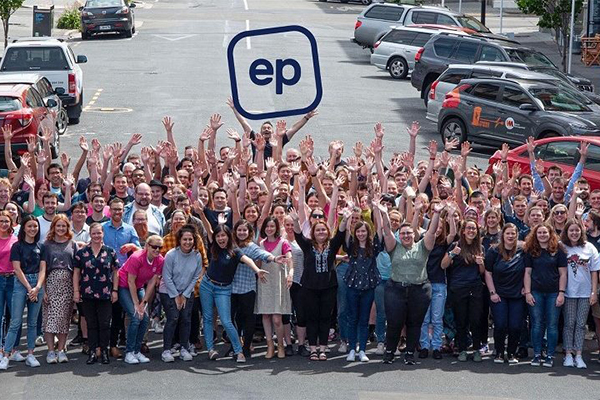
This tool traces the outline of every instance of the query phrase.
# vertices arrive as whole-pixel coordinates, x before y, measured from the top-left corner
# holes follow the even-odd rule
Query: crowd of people
[[[600,307],[597,302],[600,237],[600,189],[592,190],[582,175],[588,148],[582,143],[578,165],[569,177],[558,165],[547,168],[535,156],[533,139],[528,139],[530,173],[507,163],[508,145],[500,149],[501,159],[489,174],[469,164],[470,143],[429,141],[426,160],[415,160],[419,124],[407,128],[410,149],[384,160],[384,143],[401,140],[399,134],[391,140],[379,122],[369,145],[357,141],[349,152],[340,140],[329,142],[329,158],[318,162],[310,134],[290,146],[297,133],[319,113],[311,111],[288,128],[286,121],[264,122],[256,132],[228,101],[243,134],[231,128],[222,134],[223,118],[214,113],[196,143],[180,152],[171,118],[163,118],[166,138],[132,153],[143,137],[134,133],[126,144],[79,140],[81,155],[71,170],[71,158],[63,153],[54,163],[46,133],[39,148],[33,141],[15,164],[10,145],[13,133],[9,124],[2,128],[9,175],[0,179],[0,369],[6,370],[11,362],[23,361],[30,367],[41,366],[34,353],[36,345],[47,345],[46,363],[68,363],[67,338],[75,315],[79,332],[71,344],[82,344],[89,364],[109,364],[112,358],[122,358],[126,364],[149,363],[148,330],[163,335],[162,362],[191,361],[202,348],[211,361],[225,355],[241,363],[253,356],[256,336],[266,338],[266,359],[301,355],[313,361],[326,361],[332,339],[348,361],[368,362],[367,345],[388,365],[401,353],[405,364],[414,365],[416,358],[457,356],[459,362],[481,362],[483,356],[492,354],[494,363],[518,363],[530,358],[532,366],[553,367],[558,344],[562,343],[565,367],[586,368],[583,349],[586,328],[600,332]],[[226,354],[219,354],[215,345],[219,333],[231,345]],[[26,315],[27,356],[21,354],[21,332]],[[230,146],[216,148],[217,135],[232,141]],[[493,323],[493,354],[488,343]]]

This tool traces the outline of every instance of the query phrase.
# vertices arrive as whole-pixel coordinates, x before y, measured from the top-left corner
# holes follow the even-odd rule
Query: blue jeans
[[[358,336],[359,351],[365,351],[369,332],[369,321],[370,313],[374,298],[374,289],[360,290],[348,287],[346,287],[349,325],[348,334],[348,342],[349,350],[355,350]]]
[[[0,275],[0,348],[3,348],[5,344],[4,330],[5,322],[5,310],[11,310],[12,304],[12,300],[14,284],[15,277],[13,276],[5,277]]]
[[[525,303],[523,298],[509,298],[501,297],[501,301],[497,303],[490,302],[494,323],[494,341],[496,354],[503,355],[505,350],[505,344],[506,336],[508,333],[508,343],[507,352],[510,357],[515,354],[520,340],[522,327],[523,318],[525,311]]]
[[[561,308],[556,306],[556,300],[559,293],[547,293],[532,291],[535,302],[534,306],[529,306],[531,321],[531,338],[534,351],[534,355],[541,355],[543,339],[545,331],[547,331],[547,356],[554,356],[558,340],[558,324]]]
[[[432,283],[432,298],[421,328],[420,341],[420,345],[422,349],[441,350],[442,345],[443,323],[443,318],[445,310],[445,306],[447,295],[447,288],[446,284],[440,283]],[[434,331],[430,337],[429,333],[429,327],[431,325]]]
[[[23,315],[25,307],[27,306],[27,349],[32,351],[35,347],[35,343],[37,328],[38,315],[41,309],[43,298],[43,288],[38,292],[37,301],[33,302],[28,300],[26,287],[15,277],[12,299],[11,316],[11,320],[6,339],[5,351],[9,353],[18,346],[21,335]],[[38,274],[26,274],[25,276],[29,284],[32,288],[36,286],[38,281]]]
[[[213,326],[213,309],[215,305],[219,314],[221,323],[227,334],[230,340],[235,354],[242,353],[242,348],[238,333],[231,319],[231,285],[223,286],[219,286],[214,284],[205,276],[202,281],[200,287],[200,298],[202,309],[206,346],[209,351],[214,349]]]
[[[119,287],[119,302],[128,315],[130,320],[128,329],[127,330],[126,353],[132,352],[139,353],[146,330],[149,323],[149,316],[147,310],[141,319],[135,315],[134,303],[129,288]],[[142,300],[145,294],[144,288],[138,290],[138,301]]]
[[[374,298],[376,309],[376,318],[375,333],[378,343],[385,343],[386,321],[385,309],[384,294],[385,290],[384,290],[387,280],[382,280],[379,284],[375,289],[374,294]]]
[[[340,339],[344,341],[348,339],[349,323],[349,319],[347,301],[347,286],[343,279],[350,265],[344,262],[337,265],[336,272],[338,284],[337,293],[337,300],[338,322]]]

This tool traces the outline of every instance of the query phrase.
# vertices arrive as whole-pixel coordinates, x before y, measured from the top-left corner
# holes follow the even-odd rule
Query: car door
[[[500,97],[500,101],[497,106],[499,116],[501,119],[500,123],[496,126],[496,133],[503,141],[514,145],[524,143],[529,135],[535,136],[536,126],[533,116],[534,112],[521,110],[519,107],[524,104],[536,105],[534,101],[520,86],[510,83],[503,84],[503,89]]]
[[[587,156],[584,170],[583,177],[587,179],[590,184],[591,190],[600,188],[600,147],[594,144],[590,144]]]
[[[415,63],[415,57],[420,48],[424,47],[427,42],[429,41],[433,34],[424,32],[418,32],[413,38],[409,46],[405,46],[405,54],[411,71],[414,67]]]
[[[505,62],[505,57],[501,50],[493,46],[487,45],[483,45],[480,53],[478,57],[477,61],[500,62]]]
[[[49,123],[50,119],[49,116],[50,112],[43,102],[42,98],[36,90],[32,87],[30,87],[27,92],[26,99],[26,103],[28,107],[32,110],[34,120],[35,120],[38,127],[38,132],[42,132],[42,127],[50,127]]]
[[[489,140],[494,140],[494,133],[499,120],[496,107],[500,93],[501,87],[500,83],[490,82],[482,82],[476,84],[469,92],[469,96],[461,101],[461,105],[466,112],[468,118],[467,122],[469,126],[468,130],[471,134],[476,135]]]

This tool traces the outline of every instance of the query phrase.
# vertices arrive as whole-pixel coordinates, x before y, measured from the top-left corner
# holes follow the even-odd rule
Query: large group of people
[[[63,153],[56,162],[52,161],[48,135],[41,136],[42,146],[30,142],[26,152],[14,158],[10,146],[13,133],[9,124],[2,127],[9,178],[0,178],[0,371],[8,368],[10,362],[24,362],[31,367],[40,367],[34,347],[46,344],[46,364],[68,363],[67,339],[75,319],[79,330],[72,344],[83,344],[87,364],[107,364],[120,357],[128,364],[149,363],[148,330],[162,335],[162,362],[191,361],[202,348],[211,361],[226,355],[241,363],[253,356],[256,337],[266,339],[266,359],[301,355],[312,361],[326,361],[333,340],[349,362],[368,362],[374,353],[389,365],[401,354],[405,365],[414,365],[417,358],[457,356],[459,362],[479,362],[492,353],[493,362],[513,364],[527,360],[534,366],[553,367],[558,345],[562,343],[564,367],[586,368],[584,345],[586,329],[600,332],[600,307],[597,302],[600,237],[600,189],[591,190],[583,174],[588,148],[582,143],[577,166],[571,175],[536,158],[533,138],[528,139],[530,172],[508,164],[508,144],[501,147],[499,160],[488,173],[468,164],[470,143],[429,141],[426,160],[415,160],[419,124],[408,127],[409,150],[384,160],[384,140],[392,142],[379,122],[370,143],[355,142],[350,153],[339,139],[328,144],[329,157],[318,162],[313,138],[308,134],[291,147],[297,132],[319,113],[313,110],[288,127],[285,121],[264,122],[256,132],[228,101],[243,134],[231,128],[222,133],[223,118],[214,113],[195,144],[179,148],[170,117],[162,119],[167,138],[133,152],[143,137],[134,133],[126,144],[79,140],[81,155],[71,170],[71,158]],[[21,336],[26,315],[27,356],[21,353]],[[215,347],[219,336],[231,345],[225,355]],[[231,141],[231,146],[216,147],[217,138]]]

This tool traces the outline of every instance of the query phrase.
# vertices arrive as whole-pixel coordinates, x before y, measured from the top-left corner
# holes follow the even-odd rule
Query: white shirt
[[[46,237],[49,231],[50,227],[52,221],[48,221],[43,215],[37,218],[39,223],[40,235],[40,242],[44,243],[46,241]]]
[[[565,246],[567,257],[567,262],[568,278],[565,296],[569,298],[589,298],[591,294],[592,288],[591,272],[600,270],[600,257],[595,247],[587,241],[583,247],[575,247]]]

